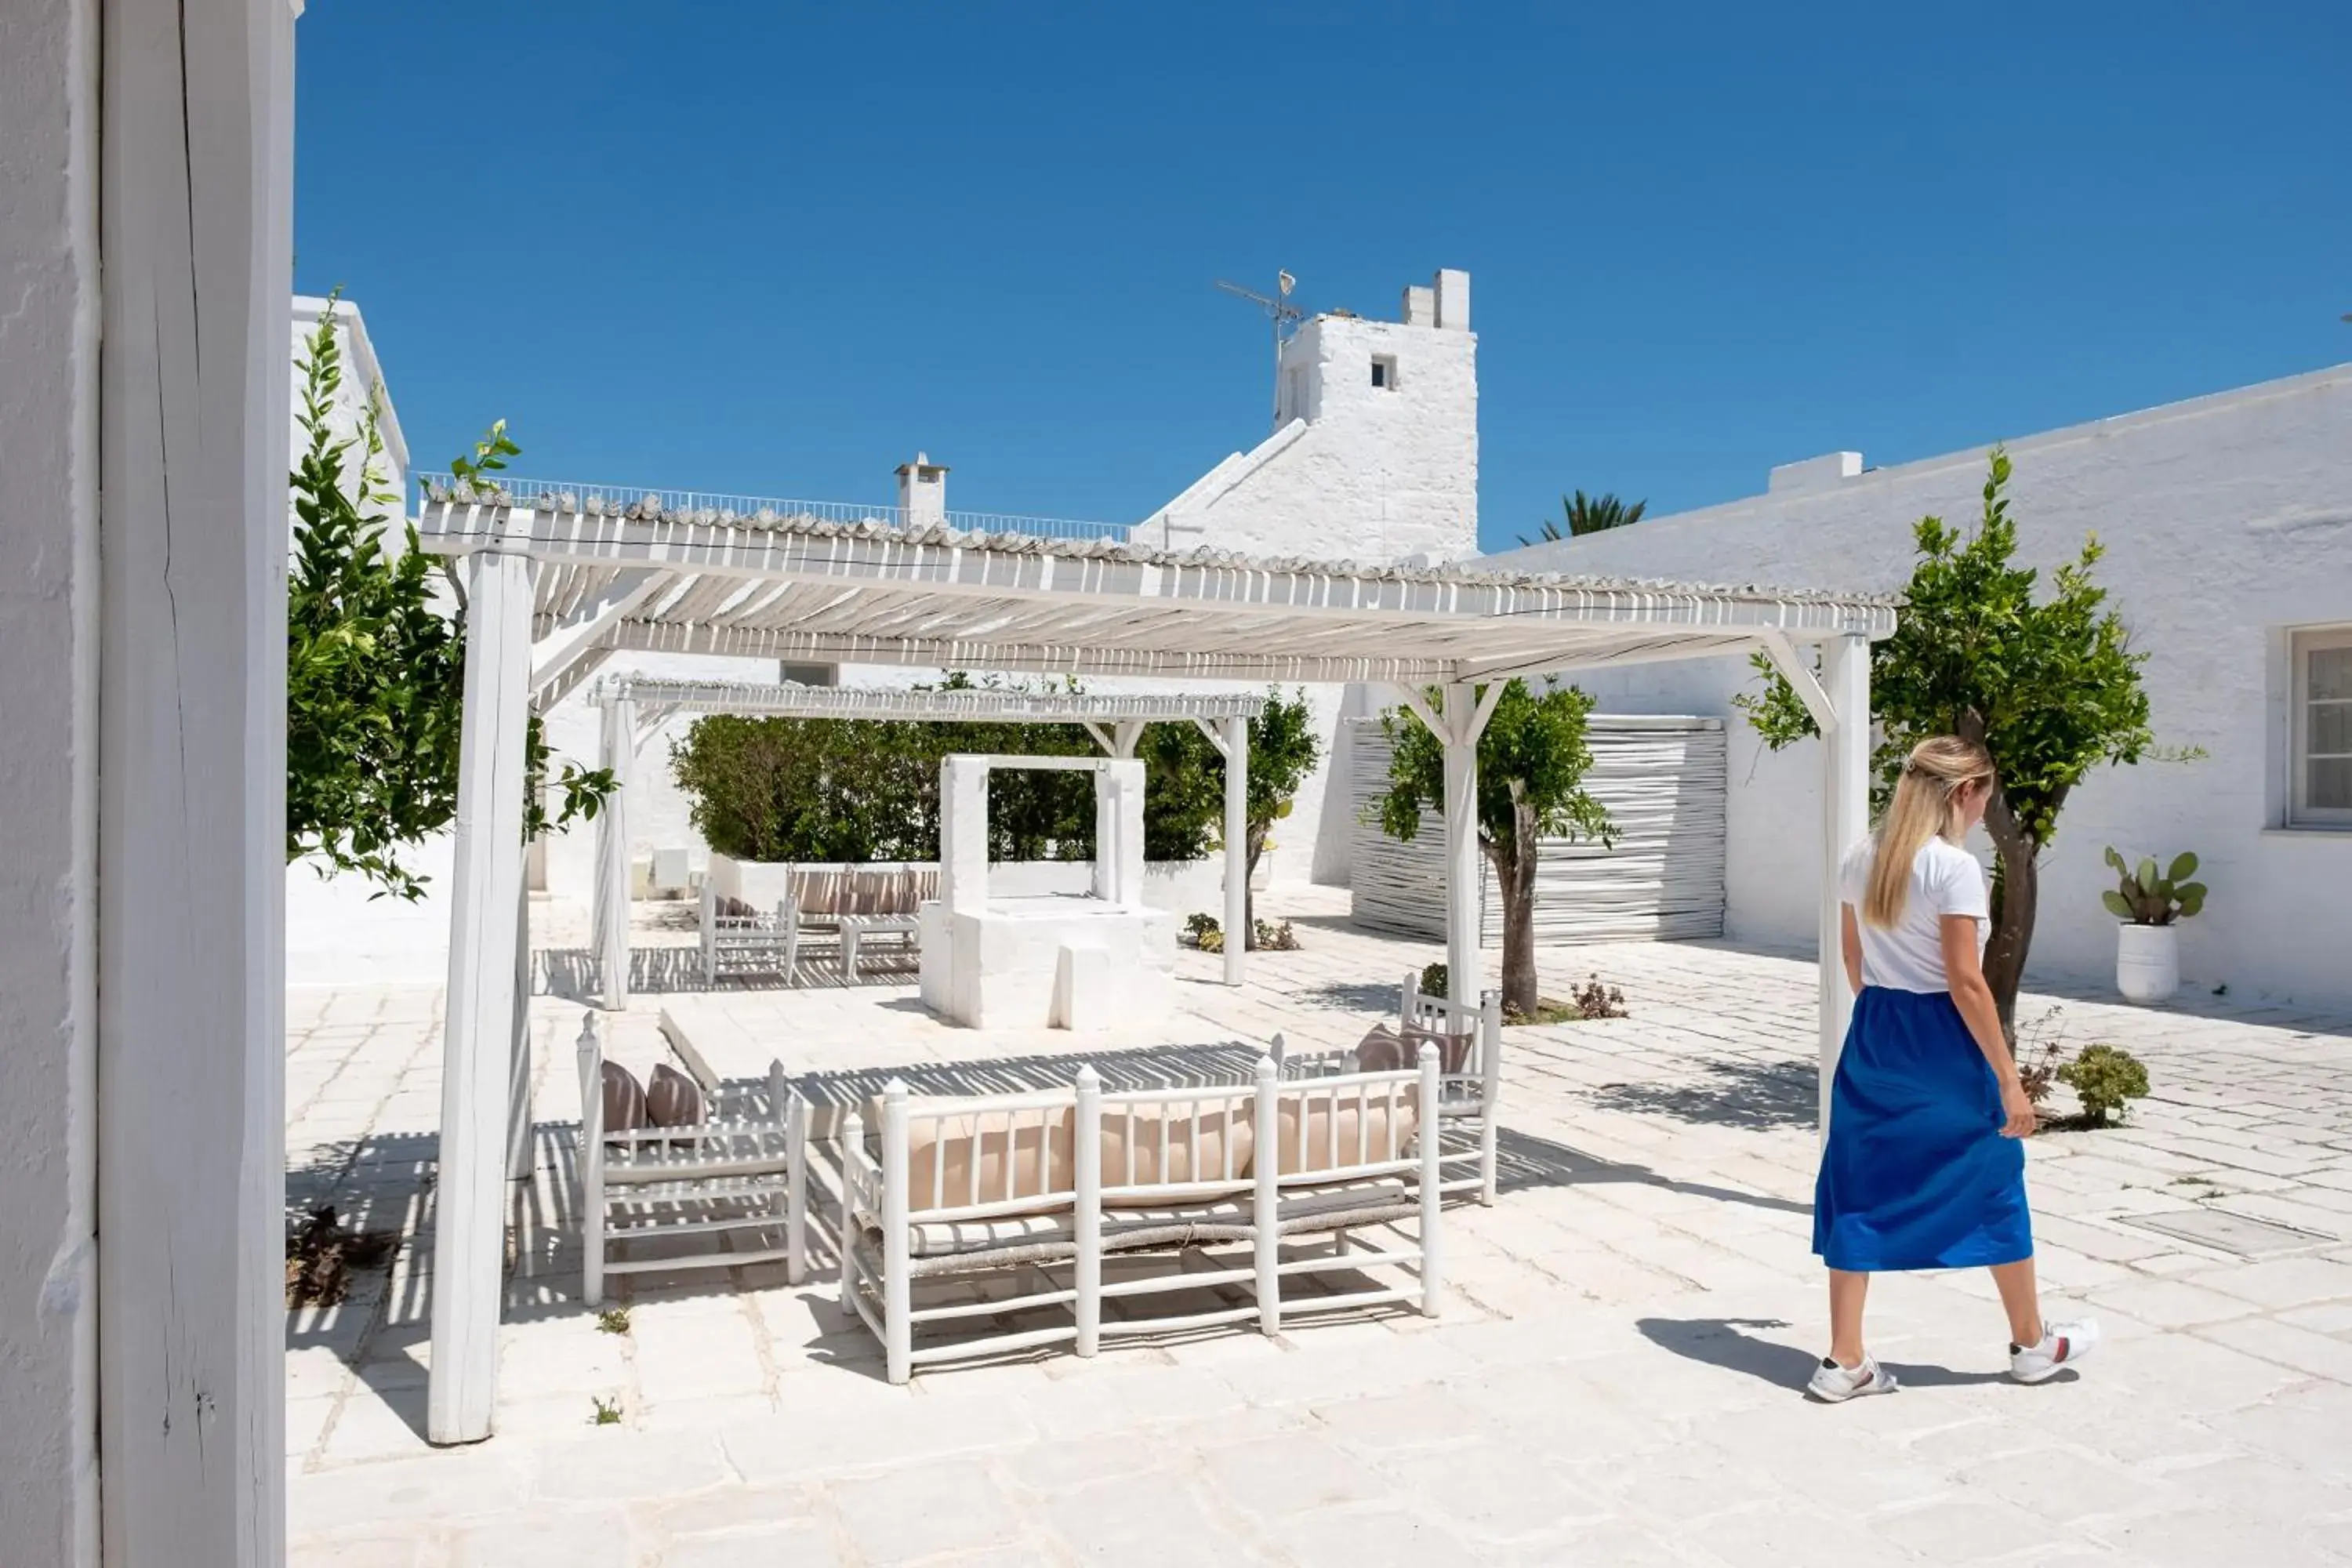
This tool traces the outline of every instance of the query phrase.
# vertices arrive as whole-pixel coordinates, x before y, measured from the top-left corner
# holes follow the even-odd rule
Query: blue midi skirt
[[[1861,990],[1833,1080],[1830,1128],[1815,1188],[1813,1250],[1833,1269],[1860,1272],[2000,1265],[2032,1255],[2022,1141],[2000,1136],[2004,1119],[1998,1083],[1948,993],[1924,994],[1871,986]]]

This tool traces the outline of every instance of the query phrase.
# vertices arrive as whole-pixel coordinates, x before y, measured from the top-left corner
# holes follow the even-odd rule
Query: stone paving
[[[1383,1563],[2339,1563],[2352,1555],[2352,1021],[2199,997],[2162,1011],[2039,996],[2020,1007],[2028,1035],[2121,1043],[2148,1062],[2156,1091],[2116,1131],[2042,1133],[2028,1146],[2041,1267],[2051,1306],[2095,1311],[2111,1341],[2084,1372],[2031,1390],[2005,1380],[2001,1319],[1983,1273],[1886,1277],[1873,1287],[1873,1347],[1906,1385],[1896,1396],[1823,1408],[1798,1393],[1825,1335],[1819,1268],[1808,1252],[1814,1092],[1811,963],[1699,943],[1547,951],[1550,988],[1592,972],[1624,988],[1631,1017],[1507,1032],[1503,1196],[1495,1208],[1449,1208],[1448,1312],[1312,1326],[1271,1341],[1245,1331],[921,1374],[908,1389],[887,1385],[870,1340],[841,1331],[827,1268],[796,1289],[765,1268],[624,1281],[627,1331],[609,1334],[582,1305],[564,1194],[578,1003],[550,994],[534,1002],[542,1162],[504,1326],[497,1437],[452,1451],[422,1443],[440,996],[432,990],[296,991],[289,999],[289,1203],[321,1203],[405,1238],[388,1272],[367,1275],[343,1305],[289,1316],[289,1561],[372,1568],[697,1568],[705,1564]],[[615,1024],[614,1054],[641,1069],[661,1056],[664,1007],[723,1071],[1076,1051],[1067,1036],[944,1030],[911,1002],[911,985],[646,993]],[[1324,891],[1267,900],[1298,918],[1304,952],[1255,956],[1248,987],[1217,986],[1215,958],[1181,955],[1179,1013],[1087,1047],[1218,1039],[1350,1041],[1434,949],[1354,932]],[[541,910],[549,988],[575,985],[577,911]],[[655,984],[680,984],[675,931],[648,920],[639,966]]]

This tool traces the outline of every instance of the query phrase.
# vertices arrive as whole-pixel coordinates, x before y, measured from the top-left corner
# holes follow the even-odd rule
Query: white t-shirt
[[[1950,990],[1941,943],[1941,917],[1965,914],[1977,920],[1979,946],[1989,927],[1989,890],[1984,870],[1971,854],[1940,837],[1931,837],[1915,856],[1904,912],[1891,929],[1874,925],[1864,914],[1868,882],[1874,858],[1875,841],[1867,837],[1851,847],[1843,859],[1840,881],[1842,900],[1853,907],[1861,936],[1864,984],[1916,993],[1937,993]]]

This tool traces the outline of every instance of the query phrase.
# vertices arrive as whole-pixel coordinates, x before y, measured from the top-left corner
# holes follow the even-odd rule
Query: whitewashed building
[[[1470,326],[1470,276],[1444,268],[1427,286],[1406,287],[1397,321],[1381,321],[1340,311],[1310,317],[1283,346],[1278,365],[1275,432],[1252,449],[1230,455],[1146,520],[1138,537],[1180,549],[1191,542],[1219,549],[1325,560],[1445,562],[1476,553],[1478,465],[1476,339]],[[1270,874],[1274,883],[1347,883],[1352,809],[1346,721],[1375,712],[1390,700],[1365,687],[1309,688],[1323,760],[1276,835]]]
[[[1457,560],[1475,553],[1477,458],[1475,339],[1469,328],[1469,274],[1444,269],[1428,285],[1405,288],[1397,321],[1384,321],[1340,311],[1308,317],[1281,349],[1276,430],[1255,446],[1213,463],[1200,479],[1134,527],[1143,542],[1334,561]],[[1325,758],[1276,834],[1262,877],[1273,884],[1346,880],[1349,781],[1343,759],[1344,718],[1375,710],[1378,700],[1359,687],[1309,687]],[[642,874],[657,850],[683,850],[695,875],[707,864],[707,851],[688,824],[689,803],[668,777],[668,748],[692,721],[680,715],[648,737],[639,753],[630,819],[631,858]],[[950,468],[923,452],[896,471],[895,506],[902,518],[1022,530],[1034,520],[950,511]],[[775,662],[633,653],[614,657],[606,669],[707,679],[774,680]],[[593,849],[585,834],[547,840],[534,866],[534,886],[556,897],[585,900],[593,879]],[[546,735],[556,752],[592,763],[597,753],[596,715],[575,697],[547,714]],[[939,678],[937,672],[856,666],[788,667],[784,679],[887,686]],[[1097,677],[1088,688],[1108,693],[1152,687],[1153,682]],[[420,907],[415,930],[423,938],[431,916]]]
[[[2132,855],[2197,852],[2210,894],[2203,914],[2182,926],[2182,970],[2189,984],[2328,1003],[2352,993],[2352,364],[2009,441],[2021,560],[2047,571],[2096,533],[2107,550],[2096,571],[2141,652],[2159,743],[2204,751],[2203,760],[2101,770],[2070,797],[2045,868],[2029,976],[2100,984],[2112,983],[2116,924],[2100,905],[2108,845]],[[1493,560],[1578,573],[1700,581],[1901,587],[1914,561],[1912,524],[1925,513],[1969,527],[1979,514],[1988,451],[1976,448],[1880,469],[1843,452],[1772,469],[1765,494],[1587,537],[1504,552]],[[1778,757],[1762,747],[1729,700],[1758,684],[1743,660],[1720,660],[1615,670],[1582,680],[1610,711],[1723,714],[1730,738],[1727,931],[1735,940],[1811,947],[1819,819],[1811,773],[1798,752]]]

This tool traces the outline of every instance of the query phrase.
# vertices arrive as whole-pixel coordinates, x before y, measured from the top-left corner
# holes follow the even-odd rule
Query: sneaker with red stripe
[[[2092,1353],[2102,1338],[2096,1321],[2087,1319],[2068,1322],[2045,1322],[2043,1337],[2034,1346],[2010,1345],[2011,1374],[2013,1379],[2025,1384],[2044,1382]]]

